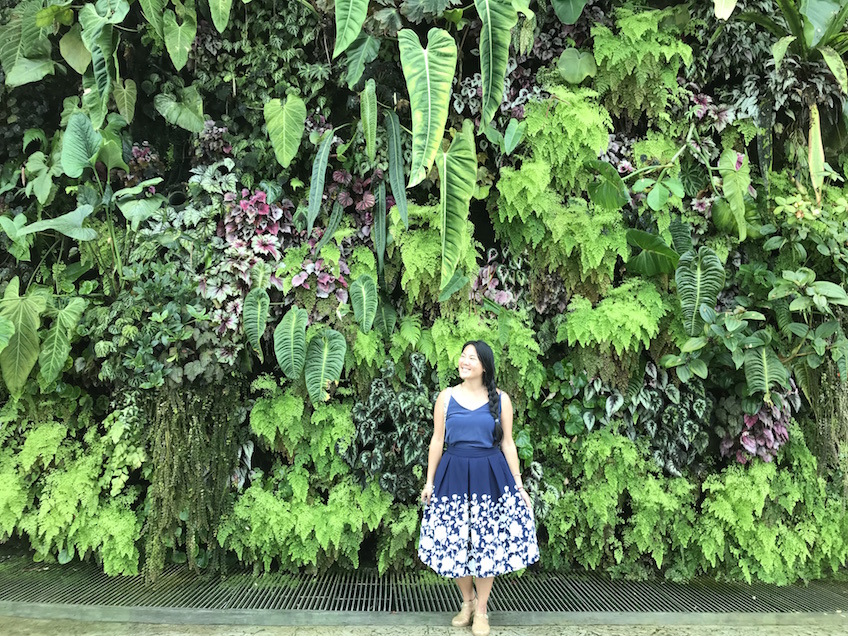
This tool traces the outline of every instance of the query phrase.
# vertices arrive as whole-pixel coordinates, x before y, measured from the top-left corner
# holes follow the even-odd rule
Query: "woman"
[[[520,569],[538,560],[539,554],[531,502],[522,484],[517,453],[512,436],[513,410],[509,396],[496,388],[493,351],[485,342],[479,340],[465,343],[458,364],[461,383],[440,393],[434,409],[434,431],[429,447],[427,479],[420,498],[425,505],[418,552],[421,560],[441,575],[456,579],[464,600],[460,612],[451,620],[454,627],[471,625],[474,636],[484,636],[489,633],[487,602],[495,576]]]

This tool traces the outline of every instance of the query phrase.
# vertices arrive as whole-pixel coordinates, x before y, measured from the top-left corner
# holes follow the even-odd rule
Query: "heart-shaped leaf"
[[[300,97],[291,94],[284,103],[277,99],[273,99],[266,103],[263,110],[268,132],[277,160],[283,168],[288,168],[291,162],[296,155],[302,139],[307,114],[305,104]]]
[[[572,84],[579,84],[588,77],[594,77],[597,72],[597,65],[594,57],[592,53],[588,51],[581,51],[575,48],[569,48],[562,53],[558,61],[557,66],[558,71],[563,79]]]
[[[87,116],[80,112],[76,112],[69,119],[67,128],[62,140],[61,162],[64,173],[73,178],[79,178],[87,167],[91,166],[100,149],[102,142],[102,137],[93,127],[91,122]]]

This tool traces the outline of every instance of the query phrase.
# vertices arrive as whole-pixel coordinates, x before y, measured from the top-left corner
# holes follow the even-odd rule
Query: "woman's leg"
[[[475,586],[477,591],[478,599],[477,609],[476,612],[480,614],[487,614],[487,603],[494,581],[494,577],[478,577],[475,581]]]
[[[471,575],[455,579],[463,597],[463,601],[467,602],[474,599],[474,587]]]

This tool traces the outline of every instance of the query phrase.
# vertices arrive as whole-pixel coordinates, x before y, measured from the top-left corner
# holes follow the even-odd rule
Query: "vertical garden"
[[[500,385],[516,404],[516,442],[537,518],[543,569],[563,572],[599,571],[615,577],[689,579],[700,576],[785,583],[829,576],[848,564],[848,132],[848,0],[639,1],[581,0],[0,0],[0,542],[30,551],[36,561],[95,560],[108,575],[143,574],[152,581],[168,563],[184,563],[200,572],[244,565],[258,571],[342,568],[415,569],[422,482],[436,394],[453,381],[462,342],[481,337],[496,349]]]

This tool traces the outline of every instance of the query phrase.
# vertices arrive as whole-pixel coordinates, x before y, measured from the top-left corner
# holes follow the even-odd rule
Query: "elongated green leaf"
[[[675,275],[678,297],[681,303],[684,325],[686,332],[689,336],[699,336],[704,323],[699,311],[702,303],[711,309],[715,307],[719,293],[723,287],[725,278],[725,272],[721,262],[717,255],[709,247],[701,247],[697,253],[693,250],[687,252],[680,257]]]
[[[333,207],[332,212],[329,219],[328,224],[320,240],[316,245],[313,251],[313,255],[318,256],[321,250],[331,239],[340,225],[344,210],[343,206],[337,201],[335,201]]]
[[[477,162],[473,129],[473,125],[470,120],[464,120],[462,130],[454,139],[447,152],[441,152],[437,162],[440,178],[440,198],[442,245],[441,290],[449,283],[462,256],[463,237],[467,231],[465,227],[468,219],[469,205],[476,181]]]
[[[563,23],[571,25],[576,23],[580,16],[588,0],[551,0],[551,3],[557,16]]]
[[[607,162],[596,160],[586,161],[586,166],[597,172],[596,178],[588,186],[590,198],[595,205],[611,210],[620,210],[630,199],[628,191],[616,168]]]
[[[96,230],[89,228],[82,228],[83,221],[93,212],[94,208],[90,205],[84,205],[78,207],[73,211],[52,219],[47,219],[33,223],[24,227],[19,230],[19,235],[23,235],[36,232],[48,230],[54,230],[72,238],[82,241],[94,240],[97,236]]]
[[[734,217],[737,223],[738,232],[740,241],[745,241],[747,234],[747,225],[745,217],[745,203],[744,198],[751,182],[750,177],[750,167],[747,154],[741,155],[741,161],[738,160],[739,155],[734,149],[728,148],[722,154],[719,161],[719,171],[723,180],[723,193],[729,204]]]
[[[724,20],[728,20],[737,4],[737,0],[714,0],[714,12],[717,19]]]
[[[306,355],[306,329],[308,321],[308,312],[294,305],[285,315],[274,331],[274,349],[277,362],[284,373],[289,379],[294,381],[298,380],[303,372]]]
[[[292,95],[283,103],[278,99],[273,99],[266,103],[263,110],[267,129],[277,159],[283,168],[288,168],[299,149],[305,126],[306,116],[306,105],[300,97]]]
[[[398,315],[388,298],[381,294],[378,303],[377,312],[374,323],[374,328],[385,337],[388,338],[394,331],[397,323]],[[0,348],[2,348],[2,342],[0,339]]]
[[[191,132],[201,132],[205,124],[205,118],[203,114],[203,105],[201,96],[193,85],[178,90],[177,96],[167,93],[158,94],[154,98],[154,105],[157,111],[170,123]]]
[[[385,181],[379,183],[377,199],[377,207],[374,219],[374,223],[373,238],[377,257],[378,271],[378,277],[381,288],[385,289],[385,281],[383,275],[385,254],[387,239],[387,227],[386,192]]]
[[[344,336],[335,330],[327,328],[315,335],[309,342],[306,353],[305,374],[306,385],[311,401],[316,404],[327,401],[330,397],[328,391],[329,386],[339,380],[342,372],[347,345]]]
[[[228,24],[232,5],[232,0],[209,0],[210,13],[214,24],[219,33],[223,33]]]
[[[674,216],[670,224],[669,231],[672,236],[673,248],[678,254],[682,254],[692,249],[693,245],[691,237],[691,229],[689,225],[681,220],[679,216]]]
[[[61,160],[62,168],[67,175],[73,178],[77,178],[81,176],[86,167],[91,166],[100,149],[102,137],[93,127],[91,122],[85,114],[77,112],[70,117],[67,128],[62,141]]]
[[[71,351],[71,335],[73,330],[79,322],[87,303],[83,298],[72,298],[67,307],[59,311],[59,312],[41,347],[39,355],[39,362],[41,381],[46,384],[51,382],[59,376]]]
[[[768,393],[775,384],[785,388],[789,388],[789,381],[788,374],[786,369],[770,346],[762,346],[745,350],[744,368],[747,385],[750,393],[759,392]]]
[[[313,163],[307,209],[307,236],[311,235],[315,220],[320,212],[326,174],[326,169],[330,151],[335,132],[331,129],[324,133],[324,138],[320,145],[315,159]]]
[[[810,120],[808,150],[808,162],[810,175],[816,198],[817,204],[821,205],[822,189],[824,183],[825,169],[825,158],[820,126],[820,118],[818,108],[816,104],[810,104]]]
[[[360,95],[360,112],[364,135],[366,140],[366,153],[370,161],[374,161],[376,157],[377,110],[376,85],[374,79],[369,79],[366,83],[365,89]]]
[[[350,285],[350,298],[355,318],[359,324],[360,330],[366,333],[371,330],[376,315],[378,303],[378,295],[376,283],[368,274],[362,274]]]
[[[779,7],[784,19],[789,27],[790,33],[800,40],[802,39],[806,41],[806,37],[802,17],[798,10],[795,0],[776,0],[776,3]]]
[[[129,125],[132,121],[134,114],[137,97],[137,89],[136,84],[132,79],[128,79],[123,82],[117,82],[113,90],[113,95],[119,112]]]
[[[760,13],[754,12],[745,12],[738,14],[736,19],[747,22],[757,24],[763,27],[776,37],[781,38],[787,35],[787,30],[778,24],[772,19]]]
[[[827,29],[839,13],[842,2],[837,0],[802,0],[798,3],[803,26],[806,44],[811,49],[827,43],[823,38]]]
[[[270,304],[270,299],[267,292],[263,289],[257,288],[250,291],[245,298],[243,312],[244,328],[244,332],[248,342],[261,361],[264,361],[264,356],[261,345],[261,340],[266,328]]]
[[[417,35],[410,29],[403,29],[398,34],[401,62],[409,93],[412,117],[412,163],[408,188],[416,185],[425,179],[437,155],[447,119],[452,82],[456,67],[457,53],[456,45],[451,35],[442,29],[434,28],[429,31],[427,49],[422,48]]]
[[[389,180],[393,196],[405,228],[408,229],[408,209],[404,181],[404,168],[400,124],[395,111],[386,111],[385,118],[388,140]]]
[[[333,53],[333,60],[345,51],[359,35],[366,17],[368,6],[368,0],[335,0],[336,40]]]
[[[369,35],[361,34],[348,48],[346,52],[346,58],[347,70],[345,76],[345,80],[350,90],[354,90],[354,86],[358,83],[364,71],[365,66],[376,59],[380,48],[380,40]]]
[[[141,6],[145,17],[150,24],[160,40],[164,40],[164,12],[168,2],[167,0],[138,0]]]
[[[29,294],[23,297],[19,296],[20,281],[16,275],[8,284],[3,298],[0,302],[0,315],[12,323],[14,330],[7,345],[0,353],[0,369],[9,392],[14,396],[19,396],[33,367],[38,359],[39,351],[39,342],[38,331],[41,315],[46,307],[46,296],[42,294]]]
[[[629,229],[626,234],[627,241],[630,245],[640,248],[641,252],[631,257],[627,262],[627,271],[645,276],[653,276],[660,273],[667,274],[675,271],[680,257],[678,253],[667,245],[661,237],[641,230]]]
[[[822,46],[819,50],[824,60],[836,79],[843,93],[848,94],[848,72],[845,63],[840,55],[830,47]]]
[[[438,302],[445,302],[455,293],[459,291],[469,283],[470,279],[458,268],[454,273],[451,279],[445,287],[441,290],[438,298]]]
[[[163,25],[163,31],[166,48],[175,67],[179,71],[186,65],[189,53],[197,32],[197,25],[193,2],[186,5],[186,12],[182,17],[182,21],[178,24],[176,15],[173,10],[168,9],[164,12]]]
[[[14,323],[6,317],[0,316],[0,352],[4,351],[15,331]]]
[[[60,39],[59,46],[61,55],[72,68],[81,75],[83,74],[91,62],[91,54],[85,46],[81,37],[81,27],[79,23],[75,23],[67,33]]]
[[[14,87],[41,80],[44,76],[54,73],[55,65],[50,58],[51,47],[47,30],[36,27],[36,15],[44,5],[43,0],[29,0],[19,4],[11,11],[8,22],[0,27],[0,59],[5,75],[5,84],[10,87]]]
[[[783,59],[790,44],[796,40],[795,36],[789,36],[781,37],[777,42],[775,42],[771,49],[773,58],[775,63],[775,68],[778,69]]]
[[[524,137],[526,129],[526,121],[519,122],[515,119],[510,119],[504,134],[504,145],[503,149],[504,153],[508,155],[512,153],[519,144],[520,144]]]
[[[503,97],[504,83],[511,39],[511,30],[517,22],[517,13],[510,0],[475,0],[475,5],[482,24],[481,34],[479,43],[482,83],[481,127],[491,122],[498,110]]]
[[[102,102],[107,103],[112,91],[113,84],[117,81],[117,64],[115,56],[117,49],[119,38],[113,26],[107,23],[101,26],[100,31],[91,48],[92,63],[91,68],[98,93]],[[82,38],[86,37],[86,31],[83,31]]]

